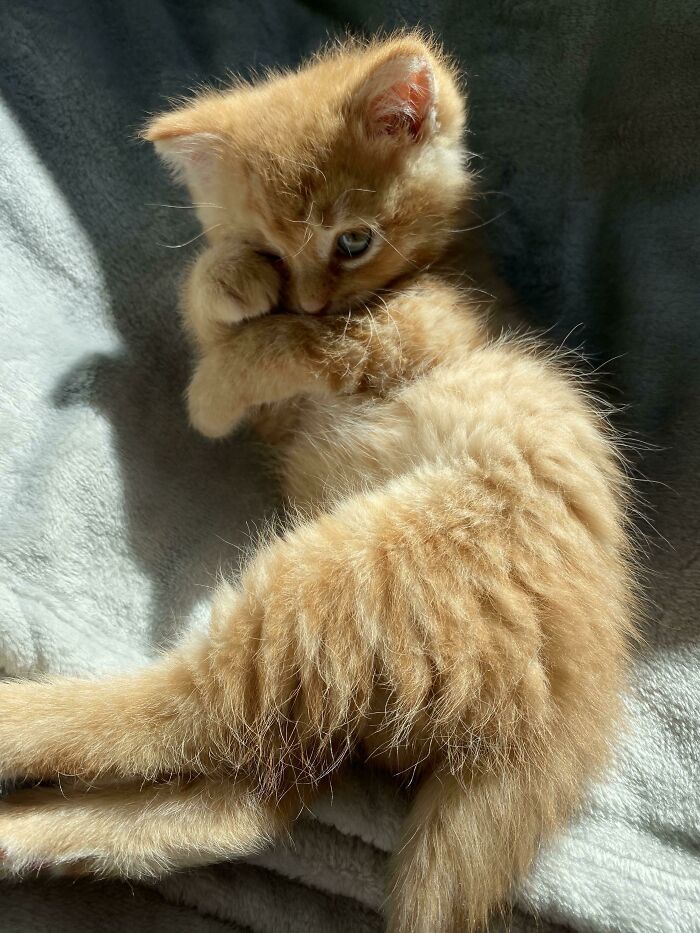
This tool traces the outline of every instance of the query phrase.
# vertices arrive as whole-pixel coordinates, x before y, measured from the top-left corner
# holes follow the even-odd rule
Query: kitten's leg
[[[199,778],[186,783],[151,785],[118,785],[88,790],[79,787],[39,788],[18,791],[0,803],[0,872],[16,874],[43,869],[70,875],[95,874],[139,878],[157,876],[171,870],[242,856],[259,850],[281,831],[293,814],[291,796],[281,804],[261,801],[245,782],[224,778]]]
[[[187,392],[188,409],[191,423],[199,433],[211,438],[224,437],[232,431],[252,407],[278,402],[304,394],[329,394],[354,391],[360,382],[367,355],[367,343],[370,332],[369,321],[332,317],[320,319],[301,315],[286,314],[254,320],[220,335],[216,343],[209,346],[197,364]]]
[[[264,327],[251,327],[256,321],[238,329],[230,337],[221,339],[216,347],[207,351],[197,364],[187,392],[188,411],[191,424],[203,436],[214,439],[229,435],[253,407],[285,400],[305,391],[324,394],[333,390],[327,373],[319,371],[314,375],[313,367],[301,345],[306,337],[315,329],[314,324],[299,317],[264,319]]]
[[[199,432],[211,438],[227,435],[253,406],[279,402],[301,395],[334,395],[366,390],[381,393],[433,365],[436,360],[447,361],[454,352],[465,353],[469,346],[483,338],[471,316],[454,312],[461,297],[452,290],[431,286],[377,305],[371,311],[321,317],[287,314],[257,318],[219,335],[219,339],[208,347],[196,369],[187,394],[191,422]]]

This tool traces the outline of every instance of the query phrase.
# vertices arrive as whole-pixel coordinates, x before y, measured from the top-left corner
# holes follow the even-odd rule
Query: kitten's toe
[[[248,258],[246,266],[250,274],[242,275],[238,273],[240,258],[231,258],[225,246],[221,248],[209,248],[200,254],[187,281],[184,296],[188,317],[188,324],[196,335],[212,337],[212,330],[223,324],[229,326],[268,313],[279,301],[280,280],[278,271],[268,262],[257,256],[252,267]]]

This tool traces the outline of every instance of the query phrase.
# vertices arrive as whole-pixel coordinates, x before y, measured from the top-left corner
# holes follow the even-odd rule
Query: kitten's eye
[[[364,230],[347,231],[338,236],[336,243],[336,251],[341,257],[348,258],[354,258],[363,254],[368,248],[372,239],[372,232],[369,228]]]

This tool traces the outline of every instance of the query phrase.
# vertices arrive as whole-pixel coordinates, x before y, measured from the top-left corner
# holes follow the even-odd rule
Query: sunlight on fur
[[[464,246],[465,210],[477,191],[464,146],[465,101],[456,70],[434,43],[413,32],[380,40],[333,45],[296,71],[205,93],[152,120],[143,134],[189,192],[206,237],[183,288],[184,323],[196,354],[186,402],[193,427],[210,438],[225,437],[246,419],[271,446],[290,505],[288,526],[261,546],[238,582],[222,583],[214,600],[210,627],[139,672],[98,682],[59,679],[0,683],[0,757],[6,778],[73,781],[14,792],[0,806],[1,861],[9,875],[38,869],[146,878],[181,867],[252,853],[284,832],[306,803],[351,758],[372,761],[418,787],[387,889],[390,933],[462,933],[482,928],[493,914],[505,913],[512,888],[529,868],[539,846],[563,826],[606,761],[617,726],[635,610],[625,474],[604,409],[556,354],[499,326],[499,306],[480,260],[462,267],[477,284],[457,287],[452,249]]]

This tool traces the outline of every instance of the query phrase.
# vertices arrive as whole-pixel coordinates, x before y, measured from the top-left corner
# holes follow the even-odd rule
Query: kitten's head
[[[413,33],[365,45],[350,43],[325,52],[296,72],[271,76],[259,83],[203,93],[187,105],[153,119],[144,134],[187,186],[201,222],[212,242],[226,237],[245,242],[278,264],[284,284],[282,300],[286,308],[311,313],[346,310],[404,275],[428,266],[443,252],[470,181],[461,140],[466,110],[451,66],[437,48]]]

